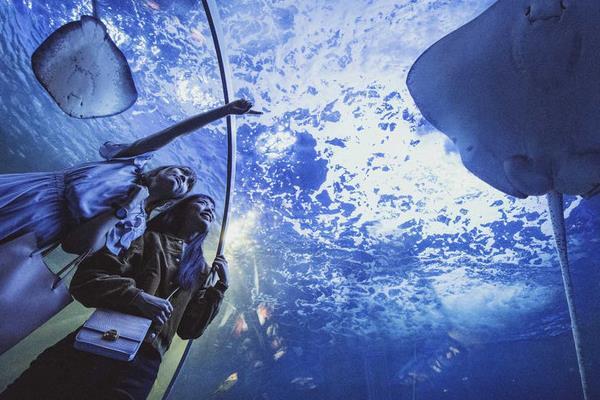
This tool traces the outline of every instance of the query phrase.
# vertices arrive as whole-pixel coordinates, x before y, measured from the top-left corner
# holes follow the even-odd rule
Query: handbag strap
[[[207,289],[208,287],[212,286],[212,282],[214,278],[214,275],[216,272],[214,268],[211,268],[211,269],[206,279],[202,285],[203,289]],[[181,287],[177,287],[166,299],[166,300],[170,301],[175,294],[181,289]]]
[[[56,273],[55,272],[56,277],[52,286],[52,289],[55,289],[70,272],[80,265],[82,261],[92,253],[91,248],[84,253],[79,255],[71,261]]]
[[[170,301],[173,296],[182,288],[178,287],[165,299],[168,301]]]
[[[62,268],[58,272],[54,273],[56,277],[52,285],[52,290],[54,290],[71,271],[80,265],[82,261],[92,253],[92,249],[88,249],[87,251],[79,255],[68,263]],[[34,257],[38,256],[45,257],[57,248],[61,244],[58,242],[54,242],[42,247],[37,249],[31,252],[29,256]]]
[[[49,254],[53,251],[58,247],[60,243],[58,242],[54,242],[42,247],[35,250],[30,253],[30,257],[38,256],[39,255],[43,257],[47,256]]]

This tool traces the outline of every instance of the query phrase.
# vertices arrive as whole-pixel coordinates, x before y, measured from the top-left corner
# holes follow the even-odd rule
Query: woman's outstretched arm
[[[194,116],[156,133],[133,142],[132,144],[118,152],[114,157],[134,157],[146,153],[158,150],[178,137],[192,132],[212,122],[232,114],[240,115],[249,111],[252,106],[251,103],[243,99],[239,99],[222,106],[201,114]]]

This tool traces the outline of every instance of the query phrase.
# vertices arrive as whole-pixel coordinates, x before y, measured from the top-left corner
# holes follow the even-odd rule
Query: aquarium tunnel
[[[210,195],[216,201],[217,221],[222,220],[230,157],[234,156],[235,171],[224,252],[230,264],[230,283],[218,314],[201,337],[189,342],[176,337],[163,360],[149,399],[364,400],[490,400],[583,399],[580,370],[587,370],[587,399],[600,399],[600,341],[600,196],[564,195],[564,215],[573,291],[584,358],[578,363],[550,215],[544,197],[517,198],[492,187],[465,168],[455,144],[428,121],[414,101],[406,84],[408,72],[419,56],[434,43],[496,5],[490,0],[123,0],[79,0],[0,0],[0,174],[52,171],[99,159],[98,148],[105,142],[129,143],[191,116],[239,98],[248,99],[261,114],[232,116],[178,139],[154,154],[150,165],[190,165],[199,177],[195,191]],[[39,83],[31,68],[32,53],[56,28],[91,14],[96,6],[108,33],[128,61],[138,98],[127,110],[110,116],[81,119],[67,115]],[[0,390],[15,380],[41,352],[81,325],[93,311],[75,301],[0,357]],[[220,229],[213,229],[205,243],[206,260],[215,258]],[[49,266],[57,270],[70,256],[58,250],[47,256]]]

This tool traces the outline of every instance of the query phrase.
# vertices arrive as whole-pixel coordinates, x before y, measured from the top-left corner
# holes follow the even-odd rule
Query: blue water
[[[430,44],[478,15],[494,2],[487,0],[403,0],[254,1],[230,0],[218,2],[237,95],[251,99],[264,116],[238,118],[238,172],[233,217],[226,254],[232,266],[232,286],[220,314],[204,337],[196,341],[174,389],[173,398],[230,399],[579,399],[581,392],[562,283],[544,199],[518,200],[496,191],[467,172],[451,143],[424,120],[410,98],[404,82],[410,65]],[[114,40],[129,60],[140,96],[135,106],[119,116],[94,120],[76,120],[63,115],[35,80],[29,64],[30,54],[52,30],[91,11],[89,1],[0,1],[0,93],[0,172],[51,170],[97,158],[97,147],[106,140],[130,141],[221,103],[220,81],[210,33],[201,5],[193,0],[103,0],[103,18]],[[566,220],[574,280],[591,377],[597,375],[600,356],[595,334],[599,326],[599,275],[600,199],[567,198]],[[154,164],[191,164],[202,177],[200,189],[223,202],[226,138],[223,124],[215,124],[168,147],[155,156]],[[9,382],[33,355],[76,326],[86,312],[80,308],[52,321],[35,337],[1,358],[0,387]],[[178,344],[153,395],[158,399],[178,359]]]

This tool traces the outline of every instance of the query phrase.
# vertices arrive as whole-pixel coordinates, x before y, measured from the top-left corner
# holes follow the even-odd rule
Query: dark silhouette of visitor
[[[0,396],[1,400],[14,399],[22,400],[55,399],[146,399],[156,378],[163,354],[167,351],[175,334],[184,339],[196,338],[202,335],[208,325],[216,316],[228,285],[228,264],[223,256],[216,256],[211,269],[217,273],[218,281],[213,285],[205,288],[210,269],[204,258],[202,246],[214,218],[214,201],[206,195],[191,195],[181,200],[149,222],[146,232],[118,256],[105,247],[83,261],[72,280],[71,291],[74,297],[86,306],[102,308],[146,317],[153,320],[149,334],[132,362],[120,361],[77,350],[73,346],[77,330],[44,351],[18,379],[6,388]],[[179,287],[169,302],[165,299]]]

